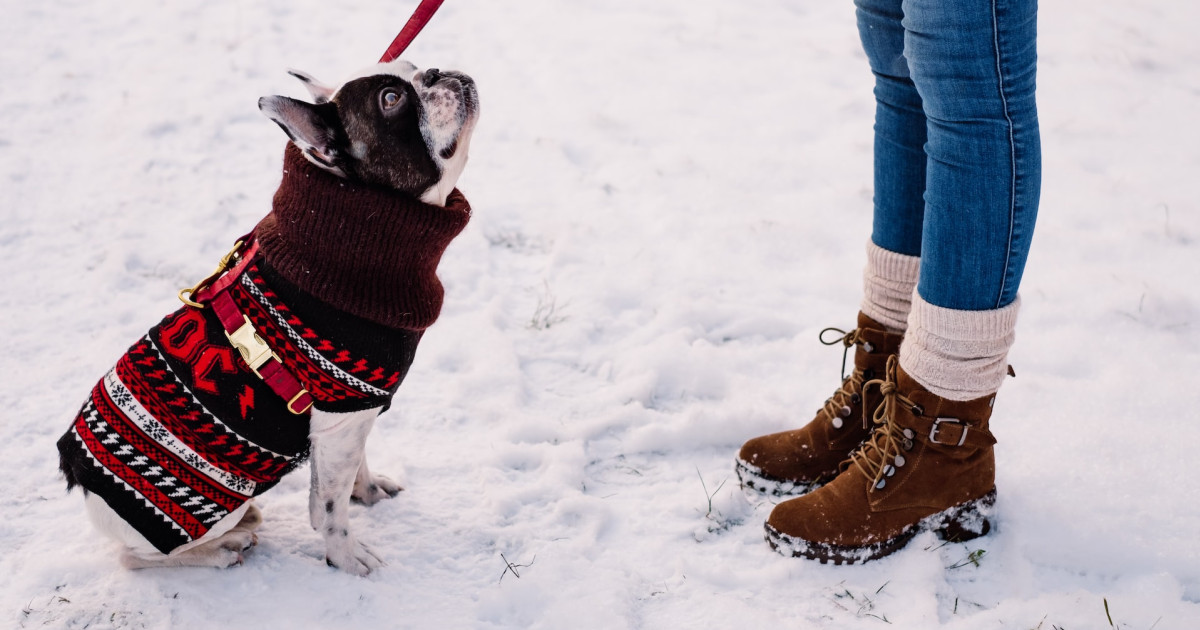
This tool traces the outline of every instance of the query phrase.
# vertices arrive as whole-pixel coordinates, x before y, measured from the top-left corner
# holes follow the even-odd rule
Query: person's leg
[[[1015,323],[1016,296],[1036,212],[1040,173],[1036,118],[1033,101],[1035,0],[904,0],[905,58],[927,119],[925,208],[919,278],[899,359],[889,360],[885,378],[868,384],[867,391],[877,386],[884,399],[874,416],[875,429],[868,441],[851,455],[851,465],[829,484],[808,495],[776,505],[766,525],[769,543],[782,553],[841,563],[855,563],[886,555],[902,547],[916,532],[929,528],[950,539],[962,540],[985,533],[994,496],[994,462],[989,420]]]
[[[918,275],[923,211],[925,120],[919,96],[909,77],[903,53],[904,39],[899,0],[856,0],[859,31],[876,80],[875,229],[867,248],[867,262],[863,276],[863,297],[856,327],[838,340],[823,338],[823,343],[843,345],[847,354],[853,347],[853,369],[806,426],[750,439],[742,446],[736,459],[736,470],[742,487],[775,494],[804,494],[836,478],[842,462],[869,436],[872,427],[862,419],[873,414],[881,399],[878,391],[864,392],[864,382],[883,376],[889,355],[899,352]]]
[[[1007,353],[1013,341],[1018,304],[1017,295],[1037,215],[1041,179],[1039,130],[1035,103],[1036,41],[1036,0],[904,0],[905,54],[928,121],[926,152],[928,156],[920,279],[909,322],[910,332],[901,353],[900,366],[931,392],[957,400],[968,400],[997,391],[1005,375]]]
[[[906,330],[913,289],[917,283],[922,243],[926,173],[925,143],[927,123],[920,96],[911,78],[904,52],[905,35],[902,20],[901,0],[855,0],[856,15],[860,38],[875,80],[876,113],[874,131],[874,209],[872,235],[867,247],[867,264],[864,270],[864,291],[861,311],[893,333],[902,333]]]
[[[1041,178],[1040,139],[1035,101],[1036,39],[1036,0],[904,0],[905,53],[928,120],[927,177],[921,251],[923,256],[919,292],[926,301],[944,308],[963,310],[995,310],[1015,301],[1037,215]]]

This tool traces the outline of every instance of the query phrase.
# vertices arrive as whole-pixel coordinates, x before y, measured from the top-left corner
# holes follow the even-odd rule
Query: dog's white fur
[[[382,407],[348,413],[331,413],[313,409],[310,418],[310,451],[311,483],[309,505],[311,526],[324,537],[327,563],[352,574],[363,576],[384,565],[383,561],[354,535],[349,525],[349,505],[351,498],[369,506],[394,495],[403,489],[388,477],[371,474],[365,456],[366,439]],[[160,552],[95,494],[86,493],[85,500],[90,518],[99,530],[125,545],[121,562],[128,568],[191,566],[229,567],[242,563],[244,552],[258,542],[254,531],[262,522],[261,511],[250,501],[216,523],[205,535],[166,554]],[[444,112],[432,112],[431,123],[423,130],[433,158],[443,166],[441,180],[422,195],[423,202],[443,206],[466,164],[470,138],[476,118],[454,121]],[[353,78],[388,72],[415,83],[419,92],[437,90],[420,85],[421,71],[407,61],[372,66]],[[306,77],[305,84],[314,98],[328,100],[337,92],[299,73],[292,73]],[[438,155],[442,147],[457,137],[460,145],[448,161]]]
[[[470,141],[475,123],[478,119],[478,103],[475,104],[475,115],[464,121],[458,96],[446,87],[437,85],[424,86],[424,72],[408,61],[398,59],[388,63],[377,64],[361,71],[354,78],[382,74],[391,74],[407,81],[413,85],[427,112],[422,121],[422,132],[434,160],[442,170],[442,176],[438,183],[421,195],[420,200],[431,205],[443,206],[464,169],[468,159]],[[448,159],[442,158],[440,154],[443,148],[455,140],[459,143],[453,155]],[[330,98],[336,94],[336,90],[331,93]]]

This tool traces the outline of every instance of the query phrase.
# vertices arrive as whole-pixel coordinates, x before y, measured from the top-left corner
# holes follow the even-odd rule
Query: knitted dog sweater
[[[435,271],[445,248],[468,222],[471,208],[456,189],[443,209],[391,190],[353,184],[310,165],[290,143],[285,154],[283,179],[269,215],[254,230],[261,248],[228,292],[270,348],[313,397],[315,408],[336,413],[388,405],[406,374],[423,331],[437,319],[444,293]],[[99,496],[164,554],[199,537],[242,504],[272,487],[307,456],[309,417],[288,413],[285,402],[249,369],[229,341],[212,309],[186,306],[165,317],[127,351],[93,389],[68,431],[58,442],[60,465],[70,488],[77,484]]]

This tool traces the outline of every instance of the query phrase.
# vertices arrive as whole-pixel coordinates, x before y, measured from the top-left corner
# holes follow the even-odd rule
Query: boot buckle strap
[[[948,418],[938,417],[933,422],[928,437],[929,441],[933,444],[946,445],[961,446],[965,443],[970,427],[964,421],[954,418]],[[957,442],[955,442],[952,434],[955,427],[960,427],[961,432],[958,437]],[[945,433],[949,441],[942,441],[937,438]]]

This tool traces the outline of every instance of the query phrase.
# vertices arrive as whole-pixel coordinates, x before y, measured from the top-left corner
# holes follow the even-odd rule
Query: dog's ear
[[[336,111],[331,111],[335,106],[330,103],[315,105],[282,96],[269,96],[258,99],[259,109],[282,128],[291,140],[306,154],[318,162],[333,169],[337,166],[339,154],[338,140],[339,136],[339,128],[336,123]]]
[[[306,73],[289,68],[288,73],[302,82],[314,100],[315,103],[320,104],[330,101],[336,90],[332,87],[325,85]]]

